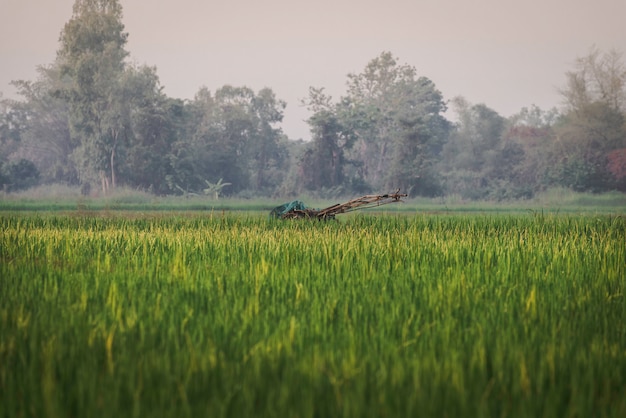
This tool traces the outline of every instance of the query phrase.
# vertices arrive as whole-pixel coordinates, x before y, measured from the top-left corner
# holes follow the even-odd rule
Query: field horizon
[[[8,212],[17,211],[105,211],[109,210],[136,211],[267,211],[290,200],[302,200],[308,207],[323,208],[355,198],[357,195],[344,195],[328,197],[317,195],[300,195],[264,197],[230,197],[215,199],[208,196],[195,195],[179,196],[158,196],[144,192],[120,187],[107,196],[98,195],[82,196],[78,188],[59,185],[43,186],[17,193],[0,193],[0,211]],[[626,194],[619,192],[596,194],[574,192],[566,189],[554,188],[541,193],[531,199],[493,201],[464,199],[458,196],[447,196],[434,198],[416,197],[409,196],[400,204],[387,205],[378,209],[368,210],[362,213],[382,212],[387,213],[405,212],[412,213],[422,212],[435,214],[439,213],[472,212],[509,212],[598,213],[626,214]]]

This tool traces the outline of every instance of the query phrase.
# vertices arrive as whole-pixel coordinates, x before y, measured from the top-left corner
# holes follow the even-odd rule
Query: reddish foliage
[[[618,180],[626,178],[626,148],[621,148],[623,149],[618,149],[611,152],[607,155],[608,161],[608,168],[612,175]]]

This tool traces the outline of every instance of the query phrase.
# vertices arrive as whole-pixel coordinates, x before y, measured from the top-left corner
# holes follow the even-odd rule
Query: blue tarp
[[[294,210],[305,210],[307,209],[303,202],[296,200],[286,203],[275,208],[270,212],[270,218],[281,218],[285,214],[290,212]]]

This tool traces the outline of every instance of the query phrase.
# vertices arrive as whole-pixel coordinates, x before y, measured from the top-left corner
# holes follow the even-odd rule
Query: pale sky
[[[305,121],[310,114],[299,105],[311,86],[323,88],[336,99],[345,93],[348,73],[360,73],[368,62],[384,51],[391,51],[400,63],[415,66],[418,76],[430,77],[447,101],[460,94],[473,103],[484,103],[506,117],[534,104],[545,110],[562,105],[557,89],[565,83],[565,72],[572,69],[576,58],[586,55],[593,45],[604,51],[615,49],[626,55],[626,0],[254,0],[122,0],[125,29],[129,34],[128,49],[132,62],[155,66],[165,93],[171,97],[192,99],[201,86],[214,90],[226,84],[251,87],[256,91],[264,87],[271,87],[278,97],[288,103],[282,128],[291,139],[311,137]],[[10,81],[20,79],[35,80],[37,66],[53,63],[62,27],[71,17],[74,0],[0,0],[0,91],[7,97],[16,97]]]

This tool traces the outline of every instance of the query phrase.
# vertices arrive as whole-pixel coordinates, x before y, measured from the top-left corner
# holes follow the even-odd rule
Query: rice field
[[[147,215],[138,213],[0,214],[0,417],[371,417],[625,417],[626,408],[626,221],[622,216],[515,214],[345,216],[336,222],[287,222],[267,219],[266,214],[163,213]]]

